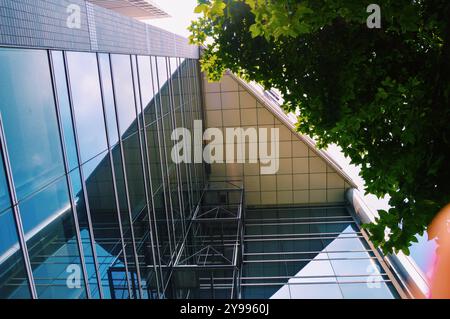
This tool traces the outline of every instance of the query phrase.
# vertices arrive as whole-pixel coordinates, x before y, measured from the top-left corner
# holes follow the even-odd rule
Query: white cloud
[[[187,37],[189,36],[189,32],[187,28],[191,23],[191,21],[196,19],[200,15],[194,14],[194,9],[197,4],[197,0],[152,0],[152,1],[171,16],[170,18],[157,19],[153,19],[147,20],[145,22],[182,36]]]

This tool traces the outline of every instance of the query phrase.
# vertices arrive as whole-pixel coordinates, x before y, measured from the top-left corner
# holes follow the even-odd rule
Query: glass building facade
[[[0,298],[164,298],[169,288],[172,263],[184,238],[188,224],[205,183],[203,164],[176,164],[171,160],[172,132],[175,127],[193,127],[193,121],[202,119],[198,61],[193,59],[81,52],[6,48],[0,48],[0,103],[1,125],[0,208]]]
[[[0,141],[1,149],[0,184],[0,298],[85,299],[249,298],[399,298],[398,284],[367,239],[346,203],[333,203],[334,198],[319,205],[310,194],[307,204],[271,202],[269,188],[289,190],[281,181],[299,181],[299,177],[282,168],[276,177],[275,185],[265,182],[259,171],[243,168],[240,176],[227,173],[217,178],[215,165],[179,162],[174,129],[182,127],[195,132],[194,121],[203,119],[201,76],[197,59],[142,55],[132,55],[53,50],[0,48]],[[328,180],[339,176],[315,155],[294,136],[284,134],[284,144],[301,151],[297,160],[286,155],[283,163],[300,162],[306,157],[308,165],[294,166],[309,174],[309,188],[300,192],[315,192],[315,175],[328,176],[322,187],[345,187],[344,179]],[[227,81],[219,85],[224,92],[221,101],[228,109],[234,106],[223,98],[242,91],[228,76]],[[258,103],[247,98],[235,100],[249,105]],[[198,145],[182,144],[192,154]],[[257,192],[261,191],[261,202],[254,202]],[[261,188],[255,187],[254,181],[261,181]],[[244,112],[240,121],[247,120]]]
[[[81,27],[67,30],[67,8],[63,1],[33,0],[33,6],[22,0],[0,2],[0,299],[72,299],[323,298],[406,298],[407,291],[392,265],[370,242],[364,228],[365,205],[347,196],[356,186],[340,166],[297,131],[273,96],[227,71],[219,82],[209,83],[199,69],[199,47],[190,46],[187,40],[82,0],[70,0],[81,7]],[[179,157],[203,149],[207,142],[196,140],[208,128],[236,128],[279,129],[279,171],[270,175],[263,174],[261,154],[247,161],[246,152],[259,142],[238,141],[235,161],[220,161],[208,164],[201,161],[183,162]],[[183,154],[176,128],[184,128],[193,141],[183,140]],[[237,156],[242,149],[244,159]],[[193,124],[202,120],[202,127]]]

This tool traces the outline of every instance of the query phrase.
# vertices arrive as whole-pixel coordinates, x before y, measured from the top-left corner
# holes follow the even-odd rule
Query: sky
[[[194,21],[198,15],[194,13],[194,9],[197,4],[197,0],[153,0],[151,1],[157,5],[171,16],[170,18],[156,19],[146,20],[145,22],[152,25],[162,28],[166,30],[185,37],[189,37],[189,32],[187,29],[193,19]]]

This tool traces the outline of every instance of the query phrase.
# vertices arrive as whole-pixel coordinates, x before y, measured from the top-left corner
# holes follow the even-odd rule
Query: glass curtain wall
[[[0,298],[165,298],[171,275],[170,269],[177,255],[204,184],[203,164],[177,163],[172,160],[172,131],[179,126],[193,131],[193,120],[202,120],[198,64],[196,60],[162,57],[0,48],[0,61]]]

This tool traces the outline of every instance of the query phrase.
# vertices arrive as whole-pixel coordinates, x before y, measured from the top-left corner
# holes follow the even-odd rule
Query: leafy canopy
[[[379,196],[389,195],[392,208],[387,211],[380,211],[375,223],[365,226],[371,235],[372,241],[386,252],[403,250],[408,255],[410,243],[416,241],[416,234],[423,234],[431,220],[444,205],[450,201],[450,135],[449,131],[450,105],[449,101],[450,53],[450,2],[446,0],[377,0],[381,10],[381,29],[371,29],[366,26],[368,2],[357,0],[199,0],[196,13],[202,13],[201,17],[191,25],[191,42],[205,47],[201,61],[203,70],[211,80],[219,80],[226,68],[248,80],[254,80],[268,88],[277,88],[283,93],[285,111],[299,111],[298,130],[316,139],[320,148],[332,143],[338,144],[355,165],[361,165],[361,175],[366,183],[366,191]]]

